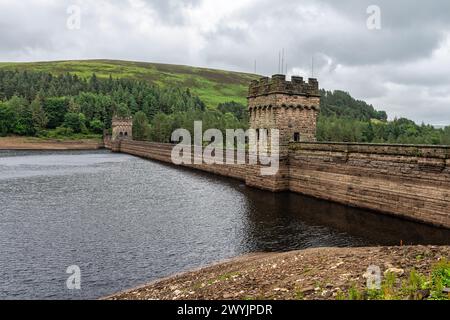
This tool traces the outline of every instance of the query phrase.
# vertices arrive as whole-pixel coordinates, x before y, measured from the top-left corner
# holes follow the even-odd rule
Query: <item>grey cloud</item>
[[[430,24],[441,25],[450,25],[450,17],[448,13],[450,10],[450,2],[446,0],[435,0],[431,1],[413,0],[347,0],[343,1],[325,0],[319,0],[334,8],[342,14],[354,19],[366,19],[366,9],[371,5],[375,5],[380,6],[383,23],[389,28],[402,28],[411,26],[415,28],[419,26],[429,26]]]
[[[177,25],[182,25],[186,23],[186,19],[182,12],[182,8],[194,8],[201,4],[202,0],[145,0],[146,3],[157,12],[161,20],[166,23]]]
[[[146,0],[141,1],[103,0],[26,1],[0,0],[0,61],[61,59],[106,58],[184,64],[228,69],[237,71],[252,72],[255,58],[258,73],[268,75],[276,73],[278,68],[278,50],[285,48],[288,67],[306,77],[311,73],[311,57],[314,57],[316,74],[322,86],[328,89],[342,89],[361,99],[366,99],[377,107],[397,116],[407,116],[418,122],[425,121],[435,123],[450,122],[450,59],[443,58],[446,50],[450,53],[450,0],[421,1],[415,0],[346,0],[342,1],[328,0],[251,0],[247,2],[229,2],[232,9],[229,13],[212,12],[213,19],[205,17],[206,24],[192,20],[191,12],[203,12],[205,4],[217,4],[217,0]],[[82,30],[72,31],[66,28],[67,6],[78,2],[82,7]],[[381,6],[382,30],[371,31],[366,28],[367,7],[373,4]],[[439,56],[434,55],[439,47],[445,52]],[[144,3],[141,7],[134,8],[135,3]]]
[[[3,53],[14,52],[18,52],[24,49],[28,50],[39,49],[50,50],[54,49],[54,35],[56,31],[65,27],[66,11],[67,6],[65,6],[61,3],[47,7],[38,7],[30,8],[25,2],[19,2],[12,6],[3,5],[0,9],[0,48]],[[50,15],[53,19],[48,19]]]
[[[232,17],[223,18],[223,24],[227,24],[227,20],[249,23],[249,28],[246,32],[255,33],[258,37],[260,50],[265,47],[268,53],[272,50],[287,46],[295,63],[309,63],[311,56],[315,54],[324,54],[334,59],[338,63],[353,65],[373,64],[394,61],[402,61],[413,60],[429,56],[442,40],[444,35],[445,26],[450,26],[450,16],[440,13],[441,8],[435,4],[424,10],[424,2],[411,14],[411,6],[406,5],[405,1],[401,1],[403,10],[397,7],[397,1],[378,1],[382,9],[382,30],[367,30],[366,23],[367,15],[366,10],[371,1],[334,1],[322,0],[322,4],[317,7],[319,12],[315,15],[308,12],[301,12],[302,4],[313,5],[310,1],[280,1],[276,3],[267,0],[258,2]],[[233,38],[236,43],[242,43],[242,36],[234,30],[222,27],[207,35],[212,47],[218,46],[225,41],[229,44]],[[347,24],[343,25],[340,21],[327,21],[328,18],[320,13],[331,8],[346,19]],[[211,60],[215,60],[214,54],[221,56],[225,53],[207,49]],[[450,12],[450,1],[440,1],[444,8],[448,7]],[[270,46],[267,46],[267,37],[270,37]],[[431,13],[438,13],[438,18]],[[316,27],[317,22],[321,25]]]

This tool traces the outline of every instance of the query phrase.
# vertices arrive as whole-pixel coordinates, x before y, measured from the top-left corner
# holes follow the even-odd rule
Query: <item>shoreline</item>
[[[433,296],[434,288],[424,289],[411,287],[410,280],[417,273],[420,279],[430,278],[437,265],[444,263],[450,271],[450,246],[418,246],[351,248],[314,248],[283,253],[256,253],[230,259],[204,267],[162,278],[140,286],[103,297],[102,300],[277,300],[347,300],[353,294],[362,299],[367,298],[367,267],[378,266],[383,282],[389,280],[389,273],[394,273],[395,279],[388,289],[384,287],[378,294],[389,295],[393,299],[425,299]]]
[[[4,151],[25,150],[47,151],[70,150],[96,150],[104,148],[104,142],[100,139],[91,139],[69,140],[64,140],[48,139],[48,140],[26,137],[0,137],[0,151]]]

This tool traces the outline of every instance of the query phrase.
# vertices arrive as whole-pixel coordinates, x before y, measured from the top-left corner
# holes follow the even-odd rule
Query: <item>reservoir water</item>
[[[282,251],[325,246],[364,246],[408,244],[448,244],[449,231],[430,227],[362,210],[355,209],[290,193],[275,194],[249,188],[241,182],[204,173],[183,169],[122,154],[114,154],[107,151],[46,152],[34,151],[0,151],[0,299],[94,299],[166,276],[229,258],[253,252]],[[77,265],[81,271],[81,290],[69,290],[66,285],[68,266]]]

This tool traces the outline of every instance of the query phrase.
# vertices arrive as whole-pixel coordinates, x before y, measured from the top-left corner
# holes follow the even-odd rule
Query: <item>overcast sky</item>
[[[312,56],[315,62],[314,75],[319,79],[321,87],[328,89],[342,89],[388,112],[391,118],[404,116],[419,122],[438,124],[450,124],[450,0],[421,1],[417,0],[314,0],[227,0],[109,0],[0,0],[0,61],[32,61],[103,58],[181,64],[253,72],[255,59],[258,74],[270,75],[278,72],[278,51],[285,47],[288,73],[310,77]],[[367,11],[370,4],[380,7],[380,21],[373,10]],[[80,9],[80,20],[77,19],[77,8]]]

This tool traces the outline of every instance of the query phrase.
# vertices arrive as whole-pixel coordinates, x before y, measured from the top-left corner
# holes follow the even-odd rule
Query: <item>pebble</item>
[[[335,269],[344,264],[344,262],[340,261],[342,262],[340,262],[335,265],[329,268],[331,269]]]
[[[311,286],[303,288],[300,291],[302,292],[300,293],[307,294],[315,292],[315,288]]]
[[[398,276],[402,276],[404,274],[404,270],[399,268],[395,268],[391,267],[392,268],[388,268],[384,273],[385,277],[388,273],[392,273]]]

